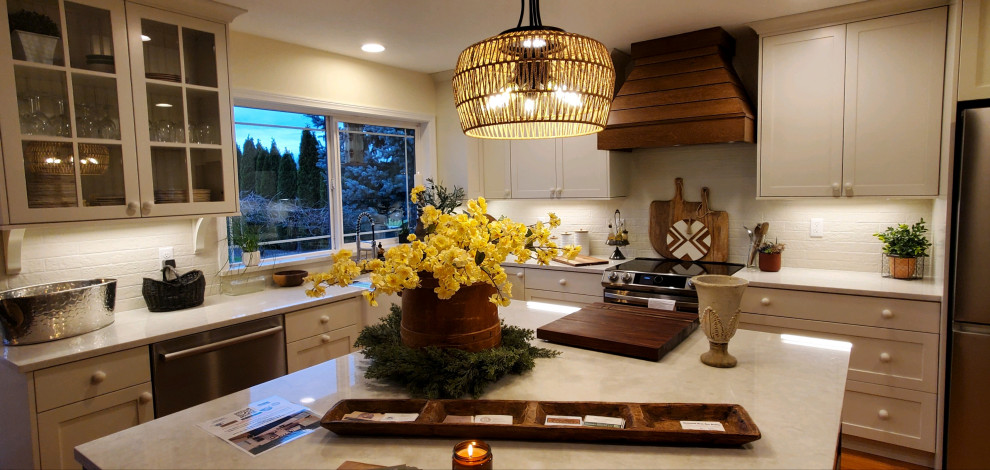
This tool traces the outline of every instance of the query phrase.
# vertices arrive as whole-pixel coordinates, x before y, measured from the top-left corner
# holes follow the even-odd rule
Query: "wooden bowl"
[[[308,272],[304,270],[289,270],[285,271],[275,272],[273,275],[273,280],[275,284],[281,287],[292,287],[302,285],[304,277],[308,276]]]

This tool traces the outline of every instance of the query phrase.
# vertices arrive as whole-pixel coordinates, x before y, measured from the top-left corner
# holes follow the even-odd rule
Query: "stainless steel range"
[[[607,269],[603,274],[602,283],[604,290],[604,298],[606,302],[645,306],[649,306],[651,299],[675,300],[675,310],[696,313],[698,309],[698,297],[694,287],[690,281],[691,277],[702,274],[716,274],[731,275],[743,268],[742,264],[706,262],[697,262],[656,258],[637,258]]]

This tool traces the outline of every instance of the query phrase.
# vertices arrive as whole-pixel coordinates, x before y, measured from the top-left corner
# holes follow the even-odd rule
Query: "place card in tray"
[[[415,399],[346,399],[338,402],[322,417],[321,426],[339,435],[376,435],[553,441],[696,445],[701,446],[734,446],[760,439],[761,433],[746,411],[740,405],[730,404],[523,401],[509,400],[437,400]],[[623,429],[583,426],[547,426],[543,424],[547,415],[581,416],[592,415],[624,418],[627,426]],[[354,411],[381,413],[419,413],[418,419],[410,422],[344,421],[343,416]],[[447,415],[464,416],[487,415],[512,415],[512,424],[443,423]],[[685,429],[684,422],[718,423],[725,431],[690,429]]]

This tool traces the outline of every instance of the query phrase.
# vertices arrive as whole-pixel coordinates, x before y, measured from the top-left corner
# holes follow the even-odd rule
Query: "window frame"
[[[263,260],[259,266],[246,267],[239,263],[232,266],[228,261],[229,245],[226,237],[228,216],[216,218],[218,238],[218,269],[221,274],[251,272],[275,267],[304,265],[329,260],[332,253],[342,249],[355,249],[355,243],[344,243],[339,138],[338,123],[343,122],[415,129],[415,158],[416,171],[423,175],[431,175],[435,173],[437,159],[435,142],[436,138],[436,120],[435,115],[323,101],[261,92],[234,89],[232,93],[231,112],[235,106],[296,113],[324,115],[326,119],[328,169],[331,173],[328,178],[328,203],[331,208],[331,249]],[[383,241],[395,243],[398,238],[392,237]],[[232,132],[235,124],[232,118],[231,122]],[[236,136],[233,143],[236,149]]]

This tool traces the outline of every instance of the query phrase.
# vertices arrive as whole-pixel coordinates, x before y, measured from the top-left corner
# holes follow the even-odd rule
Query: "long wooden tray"
[[[690,335],[698,327],[698,315],[683,312],[665,311],[621,304],[600,303],[585,306],[581,310],[537,328],[536,338],[561,344],[654,361],[658,361]]]
[[[746,411],[740,405],[730,404],[524,401],[508,400],[437,400],[415,399],[346,399],[338,402],[323,416],[321,423],[323,427],[339,435],[374,435],[556,441],[694,445],[703,446],[736,446],[762,438],[761,433]],[[583,416],[588,415],[622,417],[627,421],[624,429],[579,426],[544,426],[545,415]],[[344,421],[342,416],[355,411],[389,413],[420,413],[414,422]],[[459,416],[491,414],[513,416],[513,425],[442,423],[448,414]],[[681,421],[704,421],[720,423],[725,431],[683,429]]]

